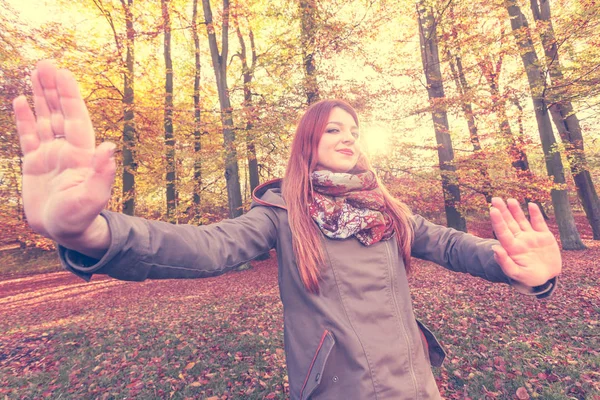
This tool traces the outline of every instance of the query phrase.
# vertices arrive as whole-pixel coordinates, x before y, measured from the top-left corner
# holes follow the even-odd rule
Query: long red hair
[[[308,207],[311,203],[313,190],[310,176],[317,166],[318,161],[317,154],[318,145],[327,125],[331,111],[337,107],[349,113],[353,118],[357,126],[359,126],[357,113],[346,101],[336,100],[322,100],[310,106],[299,121],[291,147],[291,152],[282,186],[282,193],[286,203],[291,231],[294,251],[301,278],[306,288],[313,293],[318,293],[319,287],[318,281],[320,276],[319,266],[324,264],[324,253],[321,241],[321,235],[309,212]],[[406,269],[410,270],[411,247],[413,238],[413,228],[410,220],[411,213],[407,206],[392,197],[381,181],[377,178],[380,187],[389,213],[392,218],[397,241]],[[371,170],[371,166],[364,154],[360,154],[355,170]]]

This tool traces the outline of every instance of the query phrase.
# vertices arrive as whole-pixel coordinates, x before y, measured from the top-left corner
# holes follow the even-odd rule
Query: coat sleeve
[[[452,271],[467,273],[482,278],[491,282],[497,282],[509,284],[520,293],[528,295],[534,295],[540,298],[548,297],[556,287],[557,279],[553,278],[543,285],[537,286],[532,288],[514,281],[504,274],[501,268],[495,260],[493,254],[492,246],[500,243],[495,239],[484,239],[453,229],[431,223],[419,215],[413,215],[414,239],[411,252],[414,257],[434,262]]]
[[[101,215],[107,220],[111,235],[111,245],[101,260],[91,258],[62,246],[58,246],[59,257],[63,267],[88,281],[93,274],[105,274],[121,280],[140,281],[147,279],[183,279],[208,277],[222,274],[268,251],[275,246],[277,235],[275,211],[268,207],[257,206],[238,218],[225,220],[214,224],[201,226],[187,225],[175,225],[165,222],[148,220],[108,211],[102,211]]]

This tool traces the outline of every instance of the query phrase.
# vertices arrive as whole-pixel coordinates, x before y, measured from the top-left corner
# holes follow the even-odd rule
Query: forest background
[[[0,193],[1,249],[20,248],[23,253],[39,255],[55,246],[27,228],[20,196],[20,153],[10,103],[18,94],[32,94],[28,76],[38,60],[48,58],[75,74],[94,123],[98,142],[109,139],[117,144],[118,174],[109,208],[127,214],[179,223],[204,224],[239,215],[249,207],[254,186],[283,175],[295,124],[306,106],[322,98],[343,98],[359,111],[362,145],[382,181],[415,212],[458,229],[480,233],[476,226],[486,219],[491,196],[514,197],[524,204],[530,200],[542,205],[565,250],[583,250],[600,240],[600,205],[595,187],[600,176],[600,131],[598,127],[600,104],[600,4],[592,0],[467,1],[459,0],[293,0],[285,1],[247,0],[145,0],[0,0]]]
[[[283,175],[291,138],[300,113],[316,99],[337,97],[347,100],[360,112],[362,143],[381,179],[415,211],[464,231],[469,215],[486,215],[491,196],[514,197],[523,202],[536,201],[557,218],[563,249],[583,248],[571,211],[586,213],[596,239],[600,239],[600,207],[594,184],[600,171],[598,118],[600,85],[599,6],[593,1],[468,2],[450,1],[353,0],[277,2],[257,1],[210,3],[206,1],[13,1],[3,0],[2,31],[0,191],[5,200],[0,206],[0,217],[4,224],[0,242],[51,248],[52,244],[31,233],[25,224],[20,197],[20,159],[10,102],[18,93],[31,93],[28,75],[38,59],[49,58],[75,73],[94,122],[98,139],[118,142],[119,172],[109,208],[129,214],[181,223],[206,223],[240,214],[249,206],[252,190],[260,183]]]

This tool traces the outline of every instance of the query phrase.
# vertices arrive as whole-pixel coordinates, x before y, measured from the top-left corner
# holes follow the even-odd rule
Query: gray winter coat
[[[195,278],[219,275],[273,248],[277,249],[280,296],[284,307],[284,337],[291,399],[341,399],[345,400],[384,399],[440,399],[431,368],[442,364],[445,354],[433,335],[414,317],[405,269],[395,240],[382,241],[366,248],[354,238],[340,240],[322,239],[327,261],[322,271],[319,295],[305,291],[293,254],[290,227],[278,180],[257,188],[252,209],[241,217],[206,226],[176,225],[126,216],[122,214],[104,211],[112,236],[110,247],[101,260],[95,260],[63,247],[58,248],[63,267],[86,279],[98,273],[124,280],[142,281],[146,279]],[[416,214],[413,220],[415,233],[412,256],[432,261],[454,271],[466,272],[493,282],[511,283],[493,258],[491,247],[496,241],[482,239],[431,223]],[[552,280],[548,284],[530,291],[539,297],[548,296],[554,288],[556,280]]]

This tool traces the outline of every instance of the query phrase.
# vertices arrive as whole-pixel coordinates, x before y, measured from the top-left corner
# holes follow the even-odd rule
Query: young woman
[[[284,179],[267,183],[256,189],[251,210],[243,216],[208,226],[175,225],[132,217],[105,210],[115,175],[114,144],[103,143],[96,147],[91,121],[72,74],[43,60],[32,74],[36,116],[22,96],[13,101],[23,157],[23,201],[30,227],[57,242],[63,267],[88,280],[92,274],[107,274],[118,279],[138,281],[161,278],[196,278],[218,275],[275,247],[278,253],[280,294],[284,306],[285,344],[291,399],[439,399],[430,364],[440,365],[445,355],[432,334],[414,318],[406,275],[411,256],[428,259],[455,271],[466,272],[490,281],[508,283],[521,292],[544,297],[552,292],[561,269],[561,254],[536,205],[530,205],[531,223],[527,220],[516,201],[495,199],[489,215],[499,241],[486,240],[430,223],[390,196],[371,170],[359,147],[359,122],[354,110],[344,101],[326,100],[312,105],[299,122]]]

